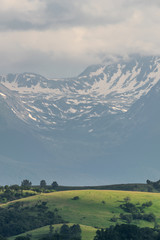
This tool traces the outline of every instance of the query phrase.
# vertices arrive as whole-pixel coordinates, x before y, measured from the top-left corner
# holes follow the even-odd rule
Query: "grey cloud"
[[[9,11],[5,14],[0,10],[0,30],[13,30],[48,29],[54,28],[53,29],[70,27],[75,26],[93,26],[111,24],[120,23],[118,22],[124,21],[129,18],[135,9],[141,9],[143,12],[148,5],[150,7],[155,6],[160,7],[160,3],[158,1],[142,0],[143,1],[135,0],[115,0],[114,3],[110,0],[106,1],[101,0],[99,1],[95,0],[89,1],[91,0],[69,0],[71,1],[65,0],[58,1],[54,0],[40,0],[45,4],[45,8],[37,11],[29,11],[24,14],[15,11]],[[94,3],[99,3],[99,8],[103,9],[103,14],[96,14],[98,9],[94,8]]]
[[[21,12],[20,9],[10,9],[3,11],[0,8],[0,55],[2,60],[0,72],[19,72],[30,71],[39,73],[46,76],[55,77],[70,77],[78,74],[88,65],[96,63],[100,63],[101,60],[105,60],[106,56],[125,55],[132,53],[156,54],[160,54],[160,36],[159,32],[160,16],[160,4],[159,0],[152,1],[148,0],[55,0],[39,0],[42,4],[40,7],[36,5],[39,2],[37,0],[34,9]],[[28,0],[31,4],[35,0]]]
[[[85,0],[80,1],[70,0],[69,4],[67,0],[62,0],[59,2],[58,0],[57,2],[53,1],[47,1],[46,4],[46,9],[45,13],[46,19],[50,25],[50,27],[55,27],[84,26],[90,26],[103,25],[122,21],[126,18],[126,13],[118,11],[121,9],[117,9],[115,3],[115,11],[111,13],[110,8],[110,4],[105,3],[104,7],[102,4],[102,9],[105,9],[105,13],[106,14],[97,16],[86,11],[85,12],[85,8],[89,8],[88,4],[89,4],[90,1],[83,1]],[[97,9],[94,9],[94,10],[96,14]],[[100,1],[98,5],[101,5]]]
[[[27,21],[21,21],[17,19],[14,19],[10,21],[1,21],[0,24],[0,29],[1,31],[12,30],[28,30],[34,28],[33,24]]]
[[[144,0],[110,0],[106,1],[102,0],[69,0],[71,1],[65,0],[58,1],[42,0],[46,2],[46,8],[44,13],[45,21],[49,23],[49,27],[54,26],[62,27],[71,26],[93,26],[110,24],[119,23],[126,20],[133,14],[135,10],[145,11],[146,8],[156,7],[159,8],[160,6],[160,2],[155,0],[156,1]],[[96,9],[96,5],[102,10],[103,14],[97,14],[98,9]],[[87,8],[90,11],[86,11]],[[94,5],[95,2],[95,7]]]
[[[15,19],[9,21],[5,20],[7,21],[0,21],[0,31],[19,31],[36,30],[44,30],[49,28],[50,24],[45,22],[43,23],[45,24],[40,23],[42,24],[35,23],[37,24],[30,22],[32,21],[26,20],[21,20],[13,18]]]

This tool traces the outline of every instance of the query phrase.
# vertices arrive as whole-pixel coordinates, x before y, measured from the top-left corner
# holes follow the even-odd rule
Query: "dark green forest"
[[[120,225],[112,226],[109,228],[98,230],[97,231],[94,240],[160,240],[160,232],[154,229],[148,228],[139,228],[139,227],[135,225],[126,224],[122,224]]]

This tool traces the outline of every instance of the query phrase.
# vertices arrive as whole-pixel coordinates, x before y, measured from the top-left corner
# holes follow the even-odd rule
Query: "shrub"
[[[117,222],[117,220],[116,216],[114,216],[109,220],[112,222]]]
[[[73,200],[79,200],[79,196],[76,196],[71,199]]]
[[[133,219],[132,214],[125,214],[121,213],[120,216],[120,218],[130,224],[131,223]]]
[[[155,222],[156,218],[154,214],[152,213],[148,213],[150,214],[144,214],[143,216],[143,220],[145,220],[149,222]]]

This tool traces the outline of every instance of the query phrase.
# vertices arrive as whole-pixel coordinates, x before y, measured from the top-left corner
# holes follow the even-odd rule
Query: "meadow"
[[[82,237],[83,240],[92,240],[95,233],[98,228],[105,228],[117,224],[125,223],[126,222],[119,218],[120,213],[124,213],[123,209],[120,208],[120,205],[124,203],[124,198],[129,198],[131,203],[136,204],[142,204],[151,201],[153,205],[145,210],[145,213],[153,213],[156,217],[156,223],[160,225],[160,194],[156,193],[140,192],[104,190],[73,190],[71,191],[64,191],[49,193],[43,193],[23,199],[24,205],[29,206],[33,206],[37,201],[42,202],[47,202],[48,210],[53,210],[57,208],[59,214],[66,222],[76,224],[80,224],[83,232]],[[42,228],[32,231],[32,239],[38,239],[40,235],[46,234],[50,227],[47,226]],[[140,227],[152,227],[153,229],[155,223],[139,220],[133,220],[131,224],[135,224]],[[110,219],[114,217],[117,219],[115,223]],[[3,208],[4,207],[11,203],[6,203],[8,204],[3,204]],[[55,229],[59,226],[56,224]],[[22,200],[16,200],[21,202]]]

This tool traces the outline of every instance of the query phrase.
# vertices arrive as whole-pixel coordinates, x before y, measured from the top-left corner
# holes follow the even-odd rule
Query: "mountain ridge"
[[[101,184],[110,183],[131,181],[136,182],[136,176],[139,176],[137,182],[155,175],[155,179],[160,174],[159,170],[158,158],[160,155],[157,144],[160,134],[159,123],[159,108],[158,103],[160,95],[159,93],[160,77],[160,57],[137,57],[129,60],[107,65],[96,65],[89,67],[77,77],[69,79],[48,79],[40,75],[31,73],[17,74],[11,74],[4,76],[0,76],[0,101],[4,107],[4,112],[0,111],[0,119],[2,119],[1,130],[5,128],[6,123],[8,120],[12,130],[15,121],[15,131],[19,131],[23,136],[23,145],[25,146],[25,136],[31,135],[29,142],[36,140],[37,146],[32,158],[32,149],[29,156],[31,162],[44,165],[44,176],[54,168],[55,175],[61,182],[63,178],[61,174],[66,178],[69,185],[72,178],[80,184],[80,179],[84,178],[85,185]],[[38,148],[43,149],[45,154],[38,154]],[[153,163],[158,167],[153,167],[149,158],[154,157]],[[104,170],[108,165],[111,170],[107,170],[107,178]],[[126,167],[126,177],[122,173]],[[1,133],[0,142],[4,141]],[[10,136],[14,133],[10,129]],[[135,176],[132,172],[132,168],[134,168]],[[12,156],[15,161],[17,156]],[[146,169],[143,168],[146,161]],[[51,172],[47,175],[51,178]],[[149,173],[150,168],[154,169]],[[10,127],[6,127],[7,132]],[[151,175],[146,176],[147,172]],[[19,162],[23,161],[18,158]],[[23,151],[21,155],[23,159]]]

